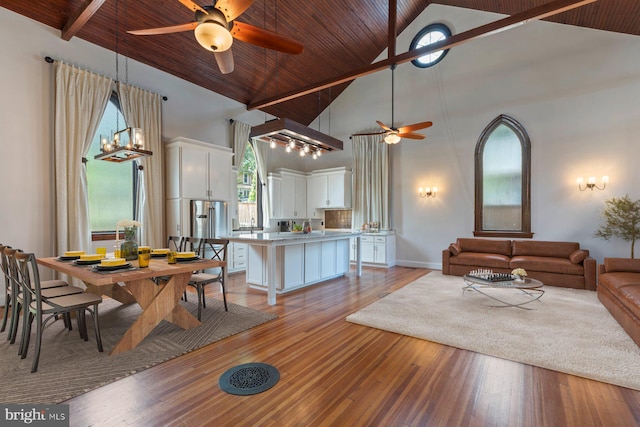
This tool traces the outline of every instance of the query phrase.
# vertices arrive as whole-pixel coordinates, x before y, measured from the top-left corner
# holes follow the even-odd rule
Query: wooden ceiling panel
[[[232,47],[235,63],[234,73],[221,75],[213,55],[200,47],[191,31],[157,36],[128,36],[124,31],[175,25],[192,21],[194,14],[177,0],[118,0],[119,52],[139,61],[245,104],[297,90],[350,72],[372,63],[387,48],[388,0],[360,0],[338,1],[314,0],[258,0],[237,19],[242,22],[268,29],[299,40],[306,47],[301,55],[289,55],[266,50],[236,40]],[[640,0],[600,0],[595,3],[551,17],[549,21],[635,35],[640,35]],[[402,32],[429,4],[434,3],[511,15],[545,4],[551,0],[397,0],[397,33]],[[83,4],[85,0],[52,0],[46,1],[0,0],[0,6],[60,30]],[[307,125],[349,85],[345,83],[332,88],[269,107],[265,111],[278,117],[286,117]],[[106,0],[96,12],[75,36],[115,52],[115,0]],[[193,0],[200,5],[211,4],[211,0]],[[408,46],[397,46],[397,53],[406,52]]]

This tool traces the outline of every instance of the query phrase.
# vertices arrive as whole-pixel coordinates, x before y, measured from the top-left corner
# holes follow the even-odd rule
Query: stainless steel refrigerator
[[[190,236],[202,238],[220,238],[228,235],[228,221],[227,212],[228,206],[226,202],[220,201],[190,200],[190,221],[191,225],[190,232]],[[221,269],[218,268],[204,270],[210,274],[218,274]],[[207,258],[214,256],[207,250],[204,255]]]
[[[202,238],[217,238],[228,235],[228,215],[227,211],[228,207],[226,202],[220,201],[190,200],[190,236]]]

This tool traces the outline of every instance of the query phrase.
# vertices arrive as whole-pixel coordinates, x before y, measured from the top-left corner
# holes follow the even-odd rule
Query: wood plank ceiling
[[[192,21],[194,14],[177,0],[118,0],[119,53],[245,104],[256,104],[262,100],[297,90],[371,64],[387,46],[388,0],[257,0],[237,20],[271,30],[296,39],[305,45],[304,53],[295,56],[264,49],[235,40],[232,49],[236,68],[231,74],[221,75],[213,55],[198,46],[191,31],[147,37],[127,35],[126,30],[171,26]],[[46,1],[0,0],[0,6],[60,30],[65,39],[74,36],[113,51],[116,45],[115,26],[116,0],[52,0]],[[640,0],[600,0],[594,3],[550,17],[548,21],[640,36]],[[441,4],[512,15],[549,3],[549,0],[397,0],[397,33],[401,32],[431,3]],[[344,83],[334,87],[264,108],[270,114],[308,124],[350,84]],[[70,25],[84,16],[90,16],[84,25]],[[409,46],[397,46],[396,53],[406,52]],[[212,4],[204,0],[193,0],[200,5]]]

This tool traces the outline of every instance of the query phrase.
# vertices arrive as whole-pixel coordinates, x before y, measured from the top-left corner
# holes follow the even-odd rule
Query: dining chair
[[[180,251],[182,250],[183,240],[184,238],[181,236],[169,236],[168,238],[167,247],[171,250]]]
[[[180,251],[190,251],[195,252],[198,256],[199,254],[200,238],[196,237],[187,236],[182,238]],[[185,290],[182,298],[184,301],[188,301],[187,296],[187,291]]]
[[[180,236],[169,236],[167,242],[167,247],[169,250],[180,251],[182,250],[183,242],[184,237]],[[164,283],[162,282],[167,282],[170,280],[170,276],[161,276],[150,279],[157,284]]]
[[[219,281],[224,303],[225,311],[228,311],[226,296],[226,284],[227,268],[225,266],[207,270],[218,271],[213,273],[203,271],[192,274],[188,284],[196,288],[198,296],[198,320],[201,320],[201,313],[203,308],[206,308],[205,293],[205,286]],[[198,253],[201,258],[205,258],[227,262],[227,257],[229,240],[223,239],[205,238],[200,240],[198,248]]]
[[[15,339],[13,332],[17,327],[17,323],[14,324],[14,319],[17,322],[19,318],[21,305],[21,301],[17,301],[18,305],[13,303],[18,299],[20,292],[20,286],[12,286],[17,279],[10,278],[12,271],[9,270],[9,259],[4,250],[7,249],[7,253],[15,253],[10,246],[0,245],[0,266],[4,276],[5,282],[5,302],[2,325],[0,332],[5,331],[8,319],[10,317],[9,329],[7,339],[14,343]],[[81,288],[68,285],[67,281],[54,279],[41,281],[41,286],[44,295],[48,297],[61,296],[71,294],[84,292]],[[11,317],[9,314],[10,308],[12,311]],[[16,312],[13,312],[15,304]],[[68,327],[71,329],[70,321]]]
[[[184,251],[192,251],[196,252],[197,255],[200,244],[201,238],[197,237],[186,236],[188,237],[183,237],[182,242],[182,246],[181,250]]]
[[[33,373],[37,371],[41,349],[43,332],[49,321],[56,320],[58,316],[66,316],[75,311],[79,330],[84,333],[84,340],[88,341],[86,330],[86,312],[89,312],[93,319],[98,351],[103,352],[99,323],[98,306],[102,301],[101,296],[86,292],[50,298],[43,298],[36,256],[32,253],[15,252],[14,256],[18,270],[19,282],[22,288],[25,311],[23,318],[23,345],[22,359],[27,356],[33,320],[36,322],[36,333],[35,352],[31,372]]]
[[[9,310],[13,304],[12,295],[11,296],[12,289],[8,271],[8,266],[5,258],[4,251],[5,248],[10,247],[2,244],[0,244],[0,269],[3,273],[5,297],[4,299],[5,303],[4,305],[2,325],[0,329],[0,332],[4,332],[6,328],[8,320],[10,319]],[[9,329],[11,331],[11,324]]]

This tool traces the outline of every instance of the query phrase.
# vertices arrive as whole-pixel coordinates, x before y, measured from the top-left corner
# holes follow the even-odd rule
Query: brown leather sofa
[[[506,240],[471,238],[459,238],[442,252],[442,274],[462,276],[475,269],[490,269],[497,273],[509,273],[516,268],[522,268],[527,271],[528,277],[538,279],[546,285],[592,290],[596,290],[596,260],[589,256],[589,250],[580,249],[579,243],[567,242]]]
[[[635,342],[640,346],[640,259],[616,258],[604,258],[604,264],[599,265],[599,274],[597,295],[599,299]]]

